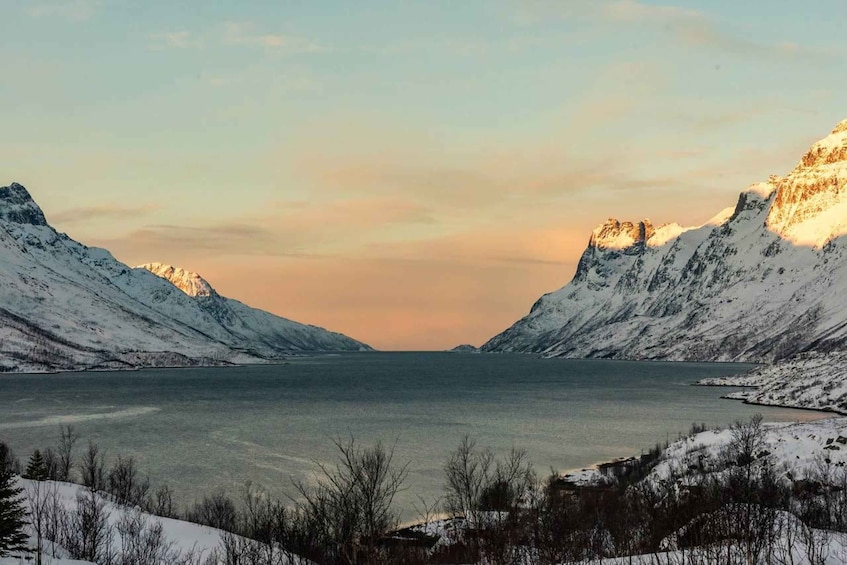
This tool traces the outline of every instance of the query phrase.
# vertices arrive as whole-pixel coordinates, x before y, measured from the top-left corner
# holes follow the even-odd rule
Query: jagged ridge
[[[838,125],[829,136],[814,145],[790,174],[752,186],[741,194],[735,206],[702,227],[683,228],[675,226],[654,229],[648,220],[637,223],[609,220],[594,231],[572,282],[560,290],[542,297],[527,316],[483,346],[484,351],[534,352],[557,356],[740,361],[770,361],[811,349],[823,351],[842,347],[847,339],[847,259],[842,238],[847,232],[847,120]]]

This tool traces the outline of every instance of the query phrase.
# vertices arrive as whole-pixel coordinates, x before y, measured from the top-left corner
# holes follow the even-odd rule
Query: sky
[[[24,183],[56,228],[89,245],[104,247],[129,265],[161,261],[201,273],[223,294],[287,317],[337,330],[384,350],[430,350],[482,343],[527,313],[537,298],[568,283],[593,228],[610,217],[698,226],[734,202],[748,185],[791,170],[808,147],[847,116],[847,44],[844,40],[845,0],[791,1],[714,0],[660,3],[643,0],[256,1],[0,0],[0,184]]]

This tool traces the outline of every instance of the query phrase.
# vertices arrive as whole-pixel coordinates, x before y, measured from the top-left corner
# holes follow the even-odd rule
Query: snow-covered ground
[[[847,417],[834,417],[811,422],[793,423],[775,423],[765,424],[764,442],[760,451],[763,456],[758,459],[758,464],[767,463],[780,470],[783,476],[793,481],[802,480],[818,469],[821,463],[828,460],[833,467],[840,468],[847,466]],[[719,467],[719,454],[732,442],[732,430],[726,429],[700,433],[671,444],[665,451],[660,462],[651,472],[647,480],[666,481],[674,477],[684,477],[693,469],[701,471]]]

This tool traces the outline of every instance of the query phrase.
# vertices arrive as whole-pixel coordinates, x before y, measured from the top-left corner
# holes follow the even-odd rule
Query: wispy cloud
[[[253,22],[225,22],[222,40],[225,44],[231,45],[264,47],[269,50],[287,54],[327,52],[329,48],[314,40],[293,35],[262,32]]]
[[[50,214],[50,220],[58,224],[75,224],[85,222],[93,222],[107,220],[118,220],[131,218],[135,218],[152,213],[160,209],[158,205],[136,206],[95,206],[70,209]]]
[[[30,16],[38,18],[47,17],[57,17],[76,22],[86,21],[91,18],[102,3],[100,0],[65,0],[67,1],[35,2],[26,8]]]
[[[183,49],[198,49],[203,47],[205,43],[202,39],[196,36],[190,31],[183,30],[181,31],[175,31],[159,33],[151,36],[152,44],[152,49],[161,50],[166,48]]]
[[[260,226],[234,222],[214,224],[203,226],[191,226],[167,224],[158,224],[146,226],[116,238],[97,242],[114,251],[134,256],[153,250],[176,252],[189,251],[195,254],[208,254],[273,255],[277,238],[273,231]]]
[[[214,30],[192,31],[186,30],[166,31],[151,35],[151,49],[157,50],[172,49],[197,49],[214,46],[243,47],[252,47],[263,48],[270,52],[287,55],[315,53],[330,51],[329,47],[315,40],[296,35],[265,32],[258,26],[251,22],[225,22]]]
[[[302,256],[316,253],[325,256],[339,249],[381,240],[389,230],[404,226],[427,225],[435,222],[432,212],[422,205],[400,198],[347,198],[327,202],[299,201],[281,201],[269,203],[262,212],[228,221],[193,225],[155,224],[147,225],[104,243],[124,253],[136,254],[142,249],[160,249],[177,250],[194,254],[209,254],[281,257]],[[68,214],[76,221],[85,216],[86,210]],[[110,211],[92,210],[93,215]]]
[[[734,55],[784,60],[805,61],[812,57],[830,59],[834,54],[786,40],[750,37],[737,32],[723,22],[717,21],[705,11],[685,8],[668,4],[656,4],[635,0],[574,0],[570,2],[562,2],[546,0],[534,0],[521,5],[518,20],[526,25],[541,22],[541,16],[554,14],[564,18],[579,18],[622,25],[654,26],[668,31],[674,40],[686,46],[716,50]]]
[[[611,2],[598,2],[599,12],[605,17],[613,20],[629,22],[639,22],[674,19],[699,19],[705,17],[702,12],[666,5],[648,4],[634,0],[619,0]]]

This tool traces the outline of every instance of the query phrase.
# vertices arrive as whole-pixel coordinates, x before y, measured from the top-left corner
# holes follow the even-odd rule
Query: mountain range
[[[228,364],[278,359],[290,353],[371,350],[367,345],[343,335],[286,319],[219,295],[210,284],[197,274],[157,263],[132,268],[118,261],[106,250],[83,245],[51,227],[41,209],[21,184],[0,187],[0,371],[47,371]]]
[[[842,350],[847,340],[847,119],[822,140],[814,144],[791,172],[748,187],[735,203],[701,226],[685,227],[675,224],[655,226],[648,220],[633,222],[611,219],[594,229],[571,282],[563,288],[538,299],[529,314],[482,346],[485,352],[530,352],[556,357],[721,361],[772,362],[808,352],[824,353]]]

